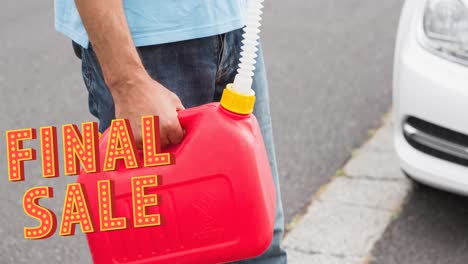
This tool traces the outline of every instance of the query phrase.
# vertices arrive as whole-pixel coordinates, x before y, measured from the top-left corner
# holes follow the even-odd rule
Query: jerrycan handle
[[[197,114],[200,112],[196,110],[198,109],[190,108],[189,109],[181,110],[176,113],[178,113],[178,117],[180,124],[187,134],[191,129],[194,126],[197,119]]]
[[[172,152],[177,152],[181,150],[185,144],[197,122],[199,114],[199,110],[196,108],[188,108],[190,109],[181,110],[177,112],[179,121],[181,126],[184,131],[184,135],[182,140],[179,144],[175,145],[168,146],[165,150]]]
[[[187,142],[188,138],[197,122],[199,115],[199,110],[191,108],[190,109],[182,110],[177,112],[179,121],[181,125],[184,130],[184,136],[182,140],[183,141],[176,145],[171,145],[166,147],[161,150],[164,152],[168,152],[172,153],[176,155],[183,149]],[[109,135],[109,128],[100,134],[99,141],[99,149],[107,148],[108,141]],[[138,156],[142,157],[143,153],[143,149],[137,149]],[[117,169],[123,164],[121,162],[117,163]]]
[[[165,150],[173,150],[177,149],[182,145],[183,145],[185,139],[191,131],[194,126],[196,125],[197,117],[199,113],[200,112],[196,110],[198,109],[190,108],[189,109],[181,110],[177,112],[180,124],[184,130],[184,138],[180,144],[176,145],[170,146]],[[106,129],[99,137],[100,145],[107,144],[109,133],[109,129]]]

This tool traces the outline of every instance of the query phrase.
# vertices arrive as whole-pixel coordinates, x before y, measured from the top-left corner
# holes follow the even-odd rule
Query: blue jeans
[[[153,46],[139,47],[138,52],[147,71],[153,78],[179,96],[183,104],[187,108],[209,103],[215,101],[219,101],[226,84],[234,82],[241,49],[242,30],[236,30],[225,34],[215,36]],[[273,241],[268,250],[262,255],[254,259],[241,261],[236,263],[287,264],[286,252],[279,247],[283,233],[284,221],[275,154],[270,114],[268,90],[263,58],[260,49],[257,61],[253,87],[256,93],[256,103],[254,113],[258,120],[267,150],[277,192],[277,206]],[[112,96],[104,81],[102,73],[95,54],[91,46],[87,49],[82,49],[82,70],[84,81],[89,93],[89,108],[91,113],[99,119],[99,129],[102,133],[110,124],[111,120],[115,118],[115,112]]]

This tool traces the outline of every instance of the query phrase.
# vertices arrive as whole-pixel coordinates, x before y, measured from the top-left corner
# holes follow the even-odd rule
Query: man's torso
[[[133,39],[136,46],[144,46],[193,39],[225,33],[243,27],[242,15],[244,8],[243,0],[123,0],[124,8],[126,16]],[[89,40],[75,5],[74,0],[55,0],[55,26],[57,31],[61,32],[82,46],[87,48]]]

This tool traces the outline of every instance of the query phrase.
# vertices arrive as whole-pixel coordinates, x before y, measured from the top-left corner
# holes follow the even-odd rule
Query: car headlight
[[[430,49],[435,53],[443,57],[455,60],[464,64],[468,64],[468,10],[464,0],[428,0],[424,9],[423,22],[423,31],[424,39],[423,43],[425,47]]]

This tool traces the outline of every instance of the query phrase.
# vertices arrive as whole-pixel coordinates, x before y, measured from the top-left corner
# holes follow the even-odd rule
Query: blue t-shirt
[[[205,37],[225,33],[243,27],[244,0],[123,0],[125,12],[130,31],[135,45],[140,46],[152,45]],[[61,32],[82,46],[87,48],[89,40],[75,5],[74,0],[55,0],[55,27],[57,31]]]

